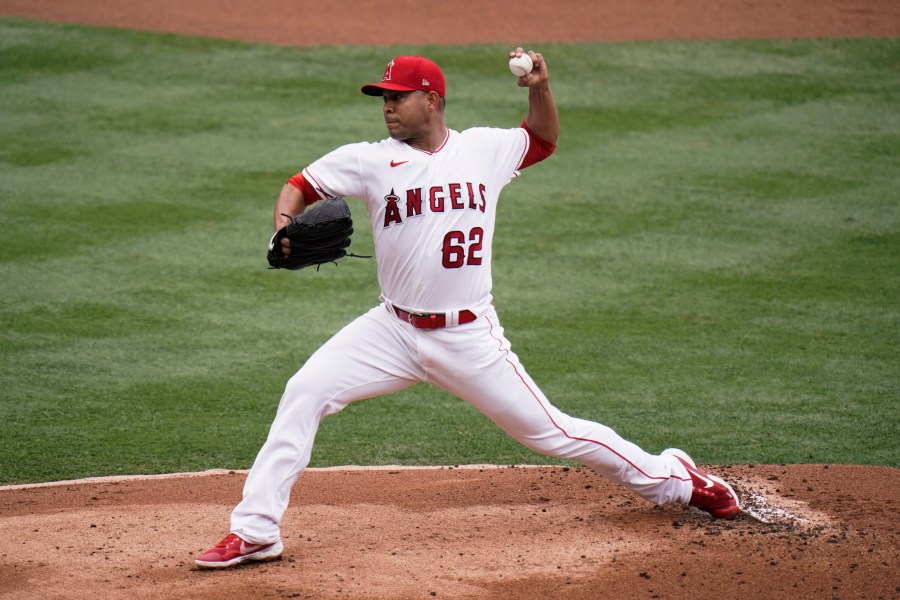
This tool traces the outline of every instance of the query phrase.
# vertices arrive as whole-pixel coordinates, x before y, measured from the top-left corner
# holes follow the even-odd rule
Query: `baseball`
[[[518,77],[522,77],[528,75],[533,70],[533,64],[532,60],[528,54],[522,54],[521,56],[509,58],[509,67],[511,72]]]

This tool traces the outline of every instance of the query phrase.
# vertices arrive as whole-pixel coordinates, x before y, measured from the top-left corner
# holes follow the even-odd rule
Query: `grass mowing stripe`
[[[509,184],[499,206],[494,272],[496,302],[515,350],[551,400],[574,415],[598,419],[651,450],[681,444],[701,462],[849,462],[900,465],[898,351],[900,118],[894,108],[900,99],[900,41],[888,39],[547,45],[563,127],[560,148],[551,160]],[[503,47],[283,48],[196,38],[0,19],[0,221],[4,226],[0,262],[0,483],[249,466],[264,437],[286,378],[334,331],[376,302],[373,261],[346,262],[311,273],[268,273],[263,260],[274,198],[285,178],[331,148],[351,141],[384,137],[379,104],[357,92],[393,53],[422,53],[442,63],[448,78],[448,123],[457,130],[474,125],[515,126],[525,113],[526,99],[507,75]],[[420,384],[399,394],[355,405],[322,423],[312,464],[554,463],[523,449],[470,407],[440,391]],[[363,224],[354,238],[354,249],[371,252],[371,231]],[[364,208],[352,202],[356,219],[365,224]]]

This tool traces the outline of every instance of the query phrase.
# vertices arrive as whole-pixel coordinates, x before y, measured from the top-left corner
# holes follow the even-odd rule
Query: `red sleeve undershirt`
[[[541,138],[523,121],[521,126],[526,132],[530,139],[529,147],[520,167],[522,169],[526,168],[544,160],[550,156],[555,150],[557,146]],[[302,172],[298,172],[286,182],[299,190],[303,193],[307,206],[321,199],[316,190],[302,174]]]
[[[286,182],[302,192],[306,205],[308,206],[321,199],[315,189],[302,174],[302,172],[298,172]]]
[[[539,137],[523,120],[520,126],[526,131],[530,139],[529,148],[523,160],[520,168],[524,169],[548,158],[555,150],[557,146]]]

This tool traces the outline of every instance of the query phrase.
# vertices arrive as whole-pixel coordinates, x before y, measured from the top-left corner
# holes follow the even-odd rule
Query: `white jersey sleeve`
[[[365,194],[361,171],[359,167],[359,152],[368,144],[362,143],[344,145],[327,154],[302,171],[303,176],[310,182],[320,195],[322,199],[341,196],[363,198]]]

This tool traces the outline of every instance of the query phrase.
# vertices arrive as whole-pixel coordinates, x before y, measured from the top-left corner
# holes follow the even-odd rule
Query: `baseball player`
[[[307,166],[284,185],[274,207],[274,227],[278,230],[315,201],[342,196],[363,201],[372,223],[381,303],[350,323],[315,352],[287,384],[267,439],[246,478],[242,501],[232,510],[230,535],[195,560],[200,567],[219,568],[278,558],[283,551],[279,528],[293,484],[307,467],[319,421],[355,401],[402,390],[423,381],[447,390],[475,407],[520,443],[545,455],[576,460],[655,504],[689,503],[719,518],[733,519],[740,510],[736,494],[723,480],[698,470],[688,455],[674,448],[652,455],[600,424],[568,416],[553,406],[530,377],[511,348],[492,303],[492,243],[500,192],[511,179],[554,153],[560,125],[544,56],[529,50],[534,69],[516,81],[528,90],[528,112],[520,126],[507,129],[477,127],[460,132],[447,128],[444,117],[446,89],[443,71],[433,62],[420,56],[398,56],[387,64],[381,81],[361,87],[362,94],[383,98],[383,116],[389,137],[376,143],[354,143],[340,147]],[[519,47],[509,57],[523,55]]]

